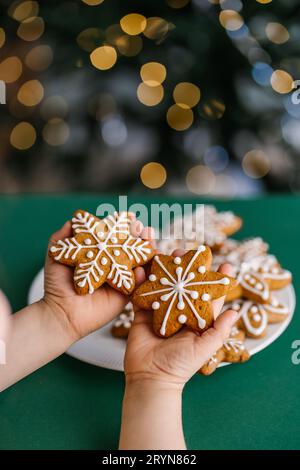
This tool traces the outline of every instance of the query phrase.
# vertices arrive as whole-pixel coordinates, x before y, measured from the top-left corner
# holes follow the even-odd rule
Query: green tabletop
[[[190,449],[300,449],[300,366],[291,364],[292,341],[300,338],[300,318],[298,307],[293,320],[283,335],[273,344],[252,358],[248,363],[221,368],[211,377],[196,376],[191,380],[184,391],[183,410],[184,427],[187,444]],[[94,367],[64,355],[7,390],[0,395],[0,449],[112,449],[117,447],[120,423],[121,405],[124,383],[123,373]],[[93,212],[103,199],[100,195],[76,195],[0,197],[0,285],[11,301],[14,311],[26,305],[28,290],[33,278],[42,265],[48,237],[69,217],[74,209],[83,208]],[[214,204],[220,209],[231,209],[244,218],[244,228],[237,234],[237,238],[259,235],[268,241],[272,252],[278,255],[283,265],[293,272],[296,294],[300,280],[299,245],[300,219],[300,203],[298,197],[280,196],[254,200],[221,201]],[[105,201],[116,202],[116,198],[105,197]],[[130,201],[140,202],[138,197]]]

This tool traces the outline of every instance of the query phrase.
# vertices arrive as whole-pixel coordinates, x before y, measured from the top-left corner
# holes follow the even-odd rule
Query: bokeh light
[[[46,98],[43,102],[40,110],[42,118],[46,121],[48,121],[54,118],[65,118],[68,112],[68,105],[66,101],[62,96],[58,95],[53,95],[51,96]]]
[[[183,131],[187,129],[192,125],[194,118],[193,111],[189,108],[184,108],[181,106],[176,105],[178,104],[174,104],[168,109],[166,118],[169,125],[169,126],[175,130],[179,131]]]
[[[127,128],[123,120],[118,116],[108,116],[103,120],[101,128],[101,132],[104,142],[108,145],[112,147],[117,147],[125,143],[127,139]]]
[[[21,103],[26,106],[35,106],[43,99],[44,95],[44,89],[41,83],[37,80],[30,80],[26,82],[20,87],[20,88],[18,92],[17,97],[20,102]]]
[[[196,194],[208,194],[212,192],[215,186],[215,182],[216,178],[214,174],[211,169],[206,166],[202,165],[198,165],[191,168],[188,172],[186,178],[186,183],[189,190],[190,191]]]
[[[262,62],[258,62],[253,65],[252,72],[252,76],[256,83],[257,83],[262,86],[266,86],[270,84],[270,82],[273,71],[272,67],[271,67],[267,64]]]
[[[157,62],[148,62],[141,67],[140,71],[140,75],[142,79],[145,84],[151,87],[157,87],[157,86],[162,84],[166,77],[166,69],[164,65]]]
[[[182,82],[177,84],[173,92],[173,96],[175,103],[179,106],[183,108],[191,108],[197,105],[200,99],[201,93],[199,87],[191,83],[187,82]]]
[[[17,81],[21,75],[22,73],[22,68],[23,70],[22,64],[19,58],[15,56],[12,56],[7,58],[0,63],[0,80],[2,80],[7,83],[11,83]]]
[[[178,9],[185,7],[189,2],[191,0],[167,0],[167,3],[171,8]]]
[[[32,70],[37,71],[43,71],[47,69],[51,65],[53,58],[53,52],[50,46],[46,45],[39,45],[30,50],[27,54],[25,58],[25,62],[26,66]]]
[[[220,0],[219,2],[221,9],[226,10],[230,10],[241,11],[243,7],[243,2],[242,4],[241,0]]]
[[[143,32],[143,33],[148,39],[161,41],[159,40],[161,40],[166,36],[169,30],[169,26],[167,21],[162,18],[158,17],[151,17],[147,19],[147,22],[146,27]]]
[[[6,36],[5,33],[4,29],[2,28],[0,28],[0,48],[4,45]]]
[[[42,132],[44,140],[51,146],[59,146],[65,144],[69,137],[70,132],[69,128],[67,124],[63,119],[59,118],[51,118],[44,127]]]
[[[256,0],[258,3],[263,4],[268,4],[272,2],[272,0]]]
[[[158,104],[162,101],[164,95],[164,91],[162,85],[154,86],[150,86],[143,82],[141,83],[140,83],[137,89],[137,96],[140,102],[147,106],[154,106]]]
[[[141,52],[143,45],[143,41],[141,37],[137,36],[130,36],[126,34],[123,34],[123,35],[116,39],[115,43],[118,50],[121,54],[127,57],[132,57],[137,55]]]
[[[26,1],[20,2],[20,0],[16,0],[18,1],[15,1],[9,6],[8,11],[8,15],[14,19],[20,22],[30,17],[34,17],[38,15],[39,10],[39,6],[37,1]]]
[[[221,119],[223,116],[225,112],[225,105],[222,99],[208,99],[200,104],[199,109],[200,115],[204,118],[210,120],[214,120]]]
[[[84,51],[91,52],[97,47],[102,44],[104,38],[104,34],[102,30],[98,28],[94,27],[90,27],[80,32],[76,39],[77,43],[81,49],[86,50]]]
[[[82,0],[82,2],[90,6],[96,6],[101,4],[101,2],[102,4],[104,0]]]
[[[282,44],[288,41],[289,39],[289,33],[287,29],[281,24],[276,22],[271,22],[267,24],[266,29],[266,36],[267,36],[269,40],[276,44]]]
[[[221,172],[222,171],[227,167],[229,160],[229,156],[226,150],[221,146],[213,146],[206,149],[206,150],[204,154],[204,163],[213,171],[217,173]]]
[[[117,54],[115,48],[111,46],[103,46],[96,48],[92,53],[91,51],[90,58],[91,62],[94,67],[101,70],[107,70],[113,67],[115,64],[117,60]]]
[[[274,71],[271,77],[271,85],[274,90],[278,93],[283,94],[289,93],[293,88],[293,83],[294,83],[293,79],[290,74],[283,70],[278,69]]]
[[[44,32],[45,27],[44,20],[40,17],[29,17],[21,22],[19,26],[17,31],[17,35],[22,39],[29,42],[34,41],[41,37]]]
[[[257,179],[264,177],[270,170],[271,166],[269,157],[261,150],[254,149],[246,153],[242,161],[242,166],[244,171],[248,176],[252,178]]]
[[[137,35],[143,32],[145,29],[147,25],[147,21],[145,17],[143,15],[135,13],[131,13],[123,17],[120,21],[120,25],[123,31],[128,34],[131,35]]]
[[[234,31],[238,30],[243,26],[244,22],[243,18],[242,17],[239,13],[234,10],[224,10],[220,12],[219,16],[219,20],[222,26],[226,29],[230,31]]]
[[[36,140],[36,132],[34,128],[30,123],[23,121],[16,125],[13,129],[10,135],[10,142],[12,146],[19,150],[24,150],[28,149],[33,146]]]
[[[143,184],[147,187],[151,189],[157,189],[163,186],[167,178],[167,174],[165,168],[159,163],[154,162],[150,162],[143,166],[140,175],[141,180]]]

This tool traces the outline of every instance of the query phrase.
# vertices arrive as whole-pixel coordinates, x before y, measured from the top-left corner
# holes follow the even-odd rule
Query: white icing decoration
[[[185,324],[187,320],[187,316],[183,314],[181,314],[180,316],[179,314],[178,321],[180,324]]]
[[[206,271],[206,267],[203,265],[198,267],[198,272],[202,274],[204,274]]]
[[[54,246],[53,245],[50,249],[51,252],[53,253],[59,250],[59,248],[57,248]]]
[[[210,299],[210,295],[206,293],[202,294],[201,300],[202,299],[204,301],[209,301]]]
[[[178,265],[181,264],[181,258],[179,257],[175,257],[174,259],[174,263]]]
[[[97,236],[101,239],[103,239],[105,235],[106,234],[102,231],[98,231],[100,232],[97,232]]]
[[[258,311],[258,307],[255,305],[254,305],[250,308],[250,312],[253,313],[257,313]]]
[[[259,322],[261,321],[261,315],[259,313],[255,313],[257,314],[253,315],[253,320],[258,323]]]
[[[247,331],[254,336],[260,336],[265,330],[267,326],[268,321],[268,317],[266,312],[262,305],[256,305],[251,301],[244,301],[240,310],[240,314],[244,324]],[[255,321],[261,321],[260,325],[254,326],[251,322],[251,318],[249,317],[249,313],[254,313],[250,311],[255,307],[259,313],[255,313],[255,315],[259,315],[261,319],[257,320],[253,319]]]
[[[152,283],[153,282],[156,281],[157,277],[156,279],[156,275],[152,274],[150,274],[149,279]]]
[[[237,353],[244,350],[245,348],[245,347],[242,341],[232,338],[228,338],[228,339],[224,341],[223,345],[224,347],[227,351],[232,350],[236,353]]]
[[[120,250],[116,249],[113,251],[113,252],[115,256],[119,256],[120,254]]]
[[[158,310],[160,307],[160,303],[156,301],[157,302],[153,302],[152,305],[152,309],[154,310]]]
[[[200,294],[196,291],[191,291],[190,294],[191,298],[194,300],[198,299],[199,295]]]
[[[139,296],[146,296],[159,294],[163,294],[160,298],[161,301],[166,302],[170,300],[170,302],[166,311],[160,331],[161,335],[164,336],[166,332],[166,326],[173,306],[177,298],[178,298],[177,306],[180,305],[186,304],[192,312],[198,322],[199,328],[203,329],[207,322],[201,317],[191,301],[193,290],[188,288],[197,285],[212,285],[216,284],[227,285],[228,281],[228,277],[224,277],[218,280],[212,281],[207,281],[191,282],[195,277],[195,273],[190,271],[200,253],[204,250],[200,246],[188,264],[184,271],[181,266],[177,266],[174,277],[160,259],[159,256],[155,256],[154,260],[165,274],[167,276],[160,279],[160,284],[167,286],[169,286],[164,288],[143,293]]]
[[[239,276],[238,280],[240,284],[245,290],[255,294],[255,295],[259,296],[263,300],[267,300],[269,297],[269,288],[264,279],[263,276],[256,272],[252,274],[252,270],[251,273],[247,273],[243,275]],[[255,285],[253,286],[251,285],[250,280],[252,279],[255,278]],[[245,281],[249,280],[249,282],[248,283]],[[257,288],[258,285],[261,288]]]
[[[94,254],[93,251],[88,251],[86,255],[88,259],[89,257],[90,259],[93,258]]]
[[[92,240],[88,238],[84,239],[84,244],[87,245],[91,245],[92,244]]]
[[[108,259],[105,257],[104,257],[101,259],[101,263],[103,266],[107,264],[108,263]]]

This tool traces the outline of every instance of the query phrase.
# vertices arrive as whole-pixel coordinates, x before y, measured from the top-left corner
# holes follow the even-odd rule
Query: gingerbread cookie
[[[241,271],[237,279],[238,282],[235,288],[231,291],[230,291],[226,297],[227,302],[244,297],[245,298],[255,301],[259,303],[265,303],[269,302],[270,298],[270,290],[268,285],[264,278],[261,274],[256,271],[252,269],[246,269],[243,271]]]
[[[222,362],[237,363],[241,363],[246,361],[251,357],[245,346],[244,342],[245,334],[234,326],[231,330],[230,336],[224,342],[222,347],[211,357],[207,363],[203,365],[199,372],[204,375],[210,375],[217,369],[218,365]]]
[[[235,286],[236,282],[233,278],[216,272],[209,271],[212,259],[211,249],[201,244],[197,250],[191,250],[181,257],[174,257],[166,255],[155,255],[151,265],[151,273],[147,281],[142,284],[133,294],[133,300],[139,307],[147,310],[152,309],[154,313],[153,318],[153,327],[156,334],[163,337],[170,337],[185,325],[196,331],[204,331],[212,325],[214,319],[211,301],[223,296]]]
[[[256,338],[260,338],[265,336],[267,330],[268,322],[268,315],[264,305],[250,300],[244,299],[238,299],[233,302],[224,306],[224,311],[228,309],[232,309],[237,311],[240,313],[240,317],[237,323],[237,327],[244,331],[247,337]]]
[[[280,302],[279,302],[277,298],[272,295],[272,296],[269,303],[265,305],[264,306],[268,316],[268,323],[271,324],[275,323],[279,323],[286,320],[289,314],[289,310],[287,306]]]
[[[102,220],[85,211],[77,210],[72,220],[73,237],[60,240],[49,248],[49,254],[54,260],[67,265],[75,267],[74,282],[76,293],[83,295],[89,293],[91,294],[105,282],[115,289],[125,294],[129,294],[135,289],[135,279],[133,268],[147,263],[154,255],[154,251],[148,241],[132,236],[130,232],[132,217],[127,212],[115,213]]]
[[[271,290],[277,290],[285,287],[291,283],[292,279],[292,275],[290,271],[283,269],[274,255],[269,254],[264,256],[259,260],[258,271],[262,276],[269,286]]]
[[[133,322],[134,320],[134,315],[133,306],[131,302],[129,302],[124,308],[123,312],[120,314],[114,322],[112,327],[111,330],[112,335],[117,338],[127,338]]]

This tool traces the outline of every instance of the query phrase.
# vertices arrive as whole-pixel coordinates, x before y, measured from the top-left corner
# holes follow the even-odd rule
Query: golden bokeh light
[[[272,2],[272,0],[256,0],[258,3],[263,4],[267,4]]]
[[[82,2],[90,6],[96,6],[101,4],[101,2],[102,4],[104,0],[82,0]]]
[[[104,37],[104,33],[98,28],[94,27],[90,27],[82,31],[79,34],[76,39],[77,43],[81,49],[86,50],[84,51],[90,52],[92,51],[103,42]]]
[[[10,135],[10,142],[12,146],[20,150],[24,150],[28,149],[33,146],[36,140],[36,132],[34,128],[30,123],[23,121],[16,125],[13,129]]]
[[[145,29],[143,33],[148,39],[155,40],[161,40],[167,35],[169,28],[168,22],[162,18],[158,17],[151,17],[147,19],[147,24]]]
[[[242,161],[242,166],[245,174],[254,179],[258,179],[264,177],[270,170],[271,166],[269,158],[265,153],[261,150],[254,149],[246,153]]]
[[[244,22],[243,18],[242,17],[239,13],[234,10],[231,10],[227,9],[229,10],[224,10],[220,12],[219,16],[219,20],[222,26],[226,29],[230,31],[235,31],[239,29],[243,26]]]
[[[271,41],[276,44],[282,44],[288,41],[289,39],[289,33],[288,31],[282,24],[274,22],[271,22],[267,24],[266,29],[266,35],[270,41]]]
[[[105,36],[107,41],[112,45],[116,45],[117,40],[124,35],[124,31],[121,28],[119,24],[111,24],[105,31]]]
[[[123,55],[128,57],[132,57],[135,56],[141,52],[143,45],[143,41],[141,37],[137,36],[130,36],[126,34],[122,34],[122,36],[118,37],[115,42],[115,44],[119,52]]]
[[[128,34],[131,35],[137,35],[143,32],[145,29],[147,25],[147,21],[145,17],[143,15],[135,13],[131,13],[123,17],[120,21],[120,25],[123,31]]]
[[[171,8],[178,9],[185,7],[189,2],[191,0],[167,0],[167,3]]]
[[[40,17],[30,17],[21,22],[19,26],[17,31],[17,35],[22,39],[29,42],[34,41],[41,37],[44,32],[45,27],[44,20]]]
[[[166,69],[164,65],[160,63],[156,62],[148,62],[141,67],[140,71],[140,75],[142,79],[145,84],[151,87],[156,87],[161,84],[162,84],[166,77]]]
[[[165,168],[160,164],[155,162],[151,162],[144,165],[141,171],[140,176],[142,183],[147,187],[151,189],[157,189],[163,186],[167,178],[167,174]]]
[[[15,56],[11,56],[4,60],[0,63],[0,80],[2,80],[7,83],[11,83],[17,81],[21,75],[22,73],[22,68],[23,70],[22,64],[19,58]]]
[[[221,119],[223,116],[225,112],[225,105],[223,101],[219,99],[210,99],[200,104],[200,114],[203,118],[211,120]]]
[[[45,125],[42,132],[44,140],[51,146],[59,146],[65,144],[69,137],[70,132],[68,126],[64,120],[60,118],[53,118]]]
[[[17,0],[11,4],[8,10],[8,15],[14,19],[20,22],[30,17],[34,17],[38,15],[39,9],[39,5],[37,1],[26,1],[20,2],[20,0]]]
[[[44,95],[44,89],[41,83],[37,80],[30,80],[26,82],[20,87],[20,88],[18,92],[17,97],[20,102],[21,103],[26,106],[36,106],[43,99]]]
[[[273,72],[271,76],[271,85],[274,90],[278,93],[283,94],[289,93],[293,88],[293,84],[294,82],[292,77],[290,74],[283,70],[278,69]]]
[[[166,118],[169,125],[169,126],[175,130],[179,131],[183,131],[187,129],[192,125],[194,118],[193,112],[192,110],[188,108],[184,108],[175,104],[168,109]]]
[[[162,86],[162,85],[155,86],[150,86],[143,82],[141,83],[140,83],[137,89],[137,96],[140,102],[147,106],[154,106],[160,103],[162,100],[164,96],[164,90]]]
[[[173,97],[176,104],[181,107],[186,109],[191,108],[197,105],[201,97],[201,93],[199,87],[189,82],[182,82],[177,84],[173,92]]]
[[[48,121],[54,118],[65,118],[68,112],[68,105],[66,101],[62,96],[58,95],[54,95],[45,99],[42,104],[40,109],[41,115],[45,121]]]
[[[4,45],[6,37],[5,32],[3,28],[0,28],[0,48]]]
[[[216,179],[215,175],[211,170],[211,169],[204,165],[196,165],[189,170],[186,177],[186,183],[189,190],[190,191],[196,194],[208,194],[212,192],[215,186]]]
[[[46,45],[39,45],[30,50],[27,54],[25,58],[25,62],[26,66],[32,70],[37,71],[43,71],[47,69],[51,65],[53,58],[53,52],[50,46]]]
[[[115,48],[111,46],[102,46],[95,49],[95,50],[91,52],[90,57],[91,62],[94,67],[101,70],[107,70],[113,67],[115,64],[117,60],[117,54]]]

